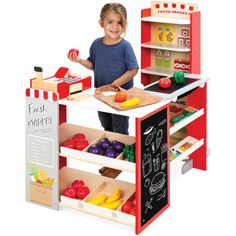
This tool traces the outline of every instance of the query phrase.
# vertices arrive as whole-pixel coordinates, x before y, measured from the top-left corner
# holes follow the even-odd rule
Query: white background
[[[115,235],[135,235],[131,228],[105,220],[85,214],[71,211],[55,211],[24,202],[25,185],[24,172],[25,167],[24,114],[25,88],[29,86],[29,79],[34,77],[33,65],[38,65],[44,68],[45,76],[53,75],[59,66],[67,66],[75,72],[87,74],[92,74],[80,66],[69,62],[66,57],[68,49],[75,47],[79,49],[82,57],[87,58],[90,44],[97,37],[102,36],[103,32],[98,24],[100,8],[108,1],[100,0],[59,0],[55,1],[45,0],[9,0],[0,2],[0,26],[1,92],[1,166],[0,176],[1,180],[0,209],[1,223],[0,234],[11,235],[15,234],[30,235],[78,235],[82,234]],[[233,101],[235,97],[235,43],[235,12],[232,5],[233,1],[206,1],[202,0],[194,2],[198,2],[202,13],[202,74],[211,78],[208,86],[208,145],[212,151],[208,161],[208,172],[192,170],[171,185],[171,207],[147,228],[141,235],[212,235],[216,234],[227,235],[235,235],[235,215],[236,209],[235,198],[236,160],[235,149],[235,105]],[[140,9],[150,7],[150,0],[120,0],[127,8],[129,25],[126,38],[132,45],[140,62]],[[74,111],[71,121],[86,123],[93,113],[81,113]],[[99,124],[91,120],[94,126]],[[140,80],[138,75],[136,81]]]

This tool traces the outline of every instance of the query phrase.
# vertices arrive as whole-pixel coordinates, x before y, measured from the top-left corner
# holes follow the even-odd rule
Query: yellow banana
[[[89,201],[88,202],[88,203],[96,205],[100,205],[105,203],[107,197],[105,196],[107,195],[102,194],[100,195],[96,198]]]
[[[106,203],[111,203],[116,201],[121,197],[121,193],[119,188],[115,188],[113,191],[112,197],[111,195],[106,201]]]
[[[101,205],[103,207],[115,210],[122,204],[122,199],[120,199],[116,201],[111,203],[105,203]]]
[[[140,103],[140,99],[136,97],[134,98],[133,98],[124,102],[123,101],[120,105],[122,106],[120,107],[126,107],[124,108],[128,107],[132,107],[138,105]]]

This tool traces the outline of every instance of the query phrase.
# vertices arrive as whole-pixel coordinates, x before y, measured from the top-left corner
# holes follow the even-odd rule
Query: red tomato
[[[79,141],[75,143],[75,149],[80,150],[81,151],[89,145],[88,141],[86,139],[83,139],[79,140]]]
[[[76,142],[77,142],[82,139],[85,139],[86,138],[84,134],[82,133],[77,133],[73,135],[72,139]]]
[[[171,84],[171,80],[168,78],[161,78],[159,81],[159,86],[162,88],[166,88],[164,89],[169,88],[170,88]]]
[[[64,196],[71,198],[76,198],[77,194],[76,192],[76,188],[72,186],[67,187],[64,191]]]
[[[82,200],[83,199],[87,196],[90,192],[89,188],[87,186],[83,186],[77,189],[77,197]]]
[[[134,203],[132,201],[128,200],[129,201],[126,201],[122,207],[122,211],[126,213],[129,213],[131,209],[135,207]]]
[[[72,186],[76,188],[77,189],[83,186],[84,186],[84,181],[82,180],[75,180],[74,182],[73,180]]]
[[[72,148],[73,149],[75,145],[75,143],[73,139],[68,139],[64,141],[63,146],[63,147]]]
[[[76,55],[77,58],[79,54],[79,50],[75,48],[73,48],[69,50],[68,55],[68,56],[72,56],[72,54]]]
[[[124,92],[117,92],[115,95],[115,102],[123,102],[127,100],[127,94]]]
[[[133,207],[129,212],[129,214],[134,215],[136,215],[136,209],[135,211],[136,207]]]

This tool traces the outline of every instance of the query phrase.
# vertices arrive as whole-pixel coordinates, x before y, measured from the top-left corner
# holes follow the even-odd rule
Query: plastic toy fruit
[[[107,195],[102,194],[100,195],[96,198],[89,201],[88,202],[88,203],[96,205],[100,205],[105,203],[107,197],[105,196]]]
[[[122,199],[120,199],[116,201],[111,203],[105,203],[101,205],[103,207],[115,210],[122,204]]]
[[[78,141],[75,143],[75,149],[80,150],[81,151],[89,145],[88,141],[86,139],[82,139]]]
[[[106,203],[111,203],[116,201],[121,197],[121,193],[119,188],[115,188],[113,191],[113,195],[106,200]]]
[[[174,72],[173,77],[175,81],[176,84],[183,84],[185,81],[185,76],[184,72],[180,71],[176,71],[178,72]]]
[[[73,139],[68,139],[64,141],[63,146],[63,147],[72,148],[73,149],[75,145],[75,143]]]
[[[137,207],[133,207],[129,212],[129,214],[134,215],[136,215],[136,211],[135,208]]]
[[[126,201],[122,207],[122,211],[129,214],[129,213],[131,210],[131,209],[135,207],[134,203],[132,201],[128,200],[129,201]]]
[[[76,188],[72,186],[68,186],[70,187],[65,188],[64,192],[64,196],[71,198],[76,198],[77,194],[76,193]]]
[[[127,100],[127,94],[124,92],[117,92],[115,95],[115,102],[123,102]]]
[[[127,108],[136,106],[140,103],[140,99],[136,97],[134,98],[133,98],[124,102],[121,103],[121,107]]]
[[[85,198],[90,192],[89,188],[86,186],[81,186],[83,187],[79,187],[77,190],[77,195],[78,199],[82,199],[81,200]]]
[[[72,186],[76,188],[77,189],[83,186],[84,186],[84,181],[82,180],[75,180],[74,182],[73,180]]]
[[[72,56],[72,54],[75,54],[77,58],[79,54],[79,50],[75,48],[73,48],[69,50],[68,55],[68,56]]]
[[[171,84],[171,80],[168,78],[161,78],[159,81],[159,85],[160,87],[165,89],[170,88]]]

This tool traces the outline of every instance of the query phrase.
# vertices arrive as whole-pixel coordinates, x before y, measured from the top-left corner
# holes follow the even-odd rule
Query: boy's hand
[[[68,59],[72,61],[73,62],[79,62],[80,58],[78,57],[76,53],[71,53],[69,54],[68,55]]]

